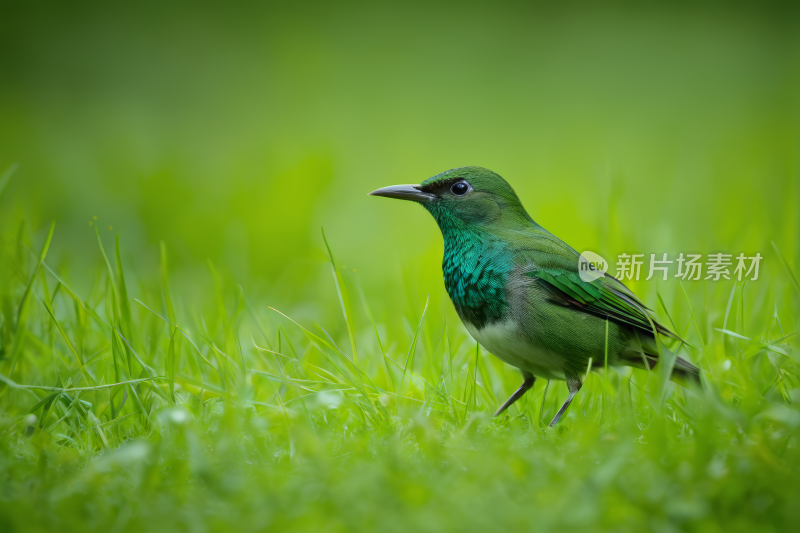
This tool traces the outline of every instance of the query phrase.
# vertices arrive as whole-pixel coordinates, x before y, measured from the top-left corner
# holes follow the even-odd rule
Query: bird
[[[508,182],[493,171],[477,166],[452,168],[415,185],[395,185],[374,190],[369,195],[411,201],[422,205],[436,220],[444,241],[442,268],[445,288],[461,321],[471,336],[490,353],[522,372],[523,383],[493,415],[499,416],[533,387],[536,378],[565,381],[569,392],[567,399],[550,423],[551,428],[559,422],[582,386],[582,377],[590,367],[627,366],[648,370],[654,369],[660,360],[658,337],[686,342],[660,322],[638,297],[619,280],[607,273],[587,281],[580,276],[579,263],[582,255],[533,220]],[[700,370],[690,362],[676,355],[671,378],[688,385],[700,383]]]

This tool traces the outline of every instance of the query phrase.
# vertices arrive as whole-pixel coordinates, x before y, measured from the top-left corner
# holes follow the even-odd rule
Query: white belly
[[[515,323],[511,319],[501,322],[496,322],[479,330],[472,325],[465,322],[465,326],[473,338],[491,353],[506,363],[510,365],[546,379],[565,379],[562,364],[564,357],[538,346],[528,336],[520,333]]]

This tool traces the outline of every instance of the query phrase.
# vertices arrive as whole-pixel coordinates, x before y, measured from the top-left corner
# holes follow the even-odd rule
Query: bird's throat
[[[511,267],[503,246],[497,241],[484,234],[467,228],[444,225],[440,223],[444,240],[443,275],[446,289],[461,319],[479,330],[506,317],[508,309],[506,293],[506,284]]]

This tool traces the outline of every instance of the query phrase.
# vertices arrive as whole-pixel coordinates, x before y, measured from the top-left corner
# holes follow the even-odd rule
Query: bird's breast
[[[477,243],[464,242],[459,246],[446,247],[442,265],[445,287],[462,321],[473,324],[479,328],[503,320],[508,312],[508,300],[506,296],[506,286],[509,270],[499,258],[488,253],[486,248]]]

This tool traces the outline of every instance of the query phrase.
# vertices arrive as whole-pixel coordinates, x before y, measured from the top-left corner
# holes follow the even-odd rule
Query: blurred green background
[[[718,531],[785,530],[796,522],[800,483],[800,377],[797,267],[800,261],[800,11],[790,2],[377,3],[93,2],[5,2],[0,11],[0,174],[17,165],[0,198],[0,525],[11,530],[331,530],[429,531],[548,528],[561,531]],[[592,249],[612,261],[620,253],[762,253],[761,275],[756,282],[632,282],[628,285],[693,344],[683,354],[702,367],[708,387],[700,398],[643,371],[593,372],[561,425],[551,432],[541,427],[567,394],[563,382],[551,387],[544,405],[544,379],[501,420],[488,416],[519,384],[518,372],[478,349],[457,320],[441,281],[441,238],[431,217],[416,206],[366,195],[381,186],[419,181],[464,164],[489,167],[510,181],[535,220],[580,251]],[[320,230],[323,226],[349,298],[349,324],[344,320]],[[57,223],[45,270],[36,271],[36,258],[53,220]],[[309,335],[267,307],[278,308],[321,337]],[[174,320],[187,331],[188,343],[156,313]],[[119,235],[122,269],[117,271],[113,240]],[[320,325],[342,351],[324,347]],[[358,345],[361,375],[348,365]],[[170,265],[159,272],[162,240]],[[104,263],[95,229],[111,261]]]
[[[189,269],[209,259],[247,287],[263,286],[276,306],[334,297],[309,280],[327,274],[319,228],[324,226],[338,260],[357,270],[368,292],[382,291],[388,302],[403,302],[403,279],[419,298],[443,295],[439,272],[441,240],[431,218],[413,206],[365,196],[372,189],[395,183],[415,183],[451,167],[485,165],[509,179],[536,220],[578,249],[592,249],[611,257],[624,251],[661,252],[771,251],[770,239],[791,259],[797,258],[799,227],[800,34],[792,4],[706,2],[593,4],[465,3],[384,4],[307,2],[295,4],[188,2],[165,3],[33,2],[7,4],[0,39],[0,166],[20,165],[0,203],[0,224],[9,225],[23,214],[41,237],[52,219],[58,222],[53,255],[68,260],[74,282],[96,264],[97,252],[90,222],[95,215],[105,238],[121,232],[124,260],[142,269],[156,269],[159,240],[165,240],[177,266]]]

